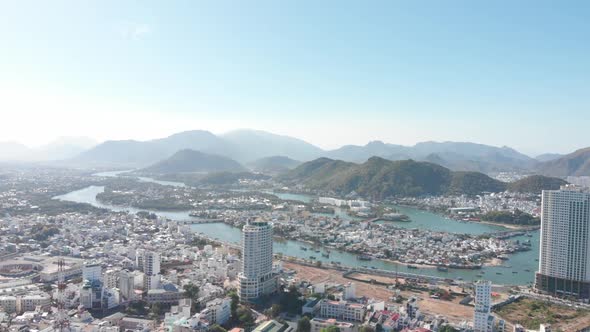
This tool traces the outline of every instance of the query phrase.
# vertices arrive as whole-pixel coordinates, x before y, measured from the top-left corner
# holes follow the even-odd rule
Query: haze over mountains
[[[163,138],[145,141],[127,140],[115,140],[107,141],[92,147],[92,142],[72,139],[55,142],[39,149],[30,149],[17,143],[0,143],[0,160],[17,160],[34,161],[63,160],[62,164],[85,167],[124,167],[143,168],[164,160],[181,150],[187,149],[230,158],[253,169],[277,173],[293,168],[300,163],[322,157],[357,163],[361,163],[375,156],[391,160],[401,160],[410,159],[435,163],[456,171],[474,171],[488,173],[507,171],[531,172],[553,176],[582,175],[590,175],[590,153],[585,153],[583,149],[569,155],[545,154],[532,158],[509,147],[499,147],[467,142],[424,142],[409,146],[390,144],[379,141],[372,141],[365,145],[348,145],[332,150],[325,150],[299,139],[256,130],[242,129],[218,135],[202,130],[197,130],[182,132]]]
[[[60,137],[45,145],[35,148],[31,148],[16,142],[0,142],[0,161],[47,161],[60,160],[72,158],[98,144],[95,140],[87,137],[65,137]]]

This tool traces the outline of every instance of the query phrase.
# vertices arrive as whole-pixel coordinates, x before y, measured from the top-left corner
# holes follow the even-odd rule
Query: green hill
[[[506,183],[499,181],[479,172],[464,172],[453,172],[451,182],[447,192],[451,194],[464,194],[473,195],[485,192],[500,192],[506,190]]]
[[[537,192],[539,193],[543,190],[554,190],[559,189],[561,185],[568,184],[565,180],[558,178],[549,177],[540,175],[533,175],[514,182],[508,184],[508,190],[515,192]]]
[[[356,164],[327,158],[319,158],[300,165],[294,169],[280,176],[279,179],[290,183],[297,183],[303,180],[307,186],[318,188],[338,180],[338,176],[343,172],[356,166]]]
[[[382,199],[388,197],[392,197],[453,194],[458,195],[462,194],[473,195],[485,192],[500,192],[508,189],[521,192],[538,192],[542,189],[553,189],[563,182],[559,179],[540,177],[530,177],[511,184],[504,183],[479,172],[454,172],[442,166],[433,163],[410,160],[392,161],[378,157],[371,157],[365,163],[357,164],[324,158],[320,158],[303,164],[279,177],[278,180],[291,185],[301,184],[312,189],[335,192],[344,195],[354,191],[363,196],[374,199]]]
[[[416,196],[428,194],[440,194],[445,193],[451,181],[452,176],[451,171],[441,166],[426,162],[418,162],[411,160],[391,161],[378,157],[372,157],[363,164],[357,164],[324,158],[317,159],[303,164],[282,176],[279,180],[294,184],[303,184],[311,188],[322,190],[331,190],[345,195],[353,190],[362,195],[378,199],[391,196]]]
[[[184,149],[177,152],[170,157],[144,169],[140,170],[141,173],[154,173],[159,174],[182,173],[195,173],[224,172],[240,172],[245,171],[245,168],[237,162],[229,158],[221,156],[188,149]]]
[[[292,169],[301,164],[301,162],[292,159],[285,156],[272,156],[270,157],[265,157],[248,164],[248,165],[253,171],[260,172],[268,174],[276,174],[288,171],[288,170]]]

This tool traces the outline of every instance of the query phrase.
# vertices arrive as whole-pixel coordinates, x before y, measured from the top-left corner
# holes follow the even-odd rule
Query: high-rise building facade
[[[491,313],[491,281],[479,280],[474,284],[475,288],[475,297],[474,320],[474,332],[492,332],[494,324],[493,323],[493,316],[489,313]]]
[[[572,296],[584,299],[590,298],[590,193],[587,188],[583,188],[571,185],[567,185],[558,190],[544,190],[542,195],[541,229],[539,267],[535,280],[535,288],[539,291],[559,296]]]
[[[160,274],[160,268],[161,258],[159,253],[152,251],[141,249],[136,250],[136,265],[138,269],[144,272],[144,278],[143,289],[146,291],[160,288],[161,277]]]
[[[82,273],[83,280],[88,280],[92,282],[97,281],[102,281],[102,268],[100,264],[95,262],[85,262],[83,266]]]
[[[160,274],[160,265],[161,259],[159,253],[154,252],[150,251],[146,251],[144,258],[143,267],[145,275],[144,284],[144,288],[147,292],[147,290],[156,289],[160,288],[160,283],[161,279]]]
[[[271,225],[263,221],[249,222],[243,227],[242,234],[242,272],[238,275],[239,283],[239,296],[242,301],[253,301],[264,295],[273,293],[277,291],[278,281],[277,277],[273,272],[273,254],[272,229]]]

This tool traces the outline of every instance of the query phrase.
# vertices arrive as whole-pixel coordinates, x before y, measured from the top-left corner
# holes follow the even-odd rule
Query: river
[[[405,266],[380,260],[364,261],[359,261],[354,254],[332,250],[329,258],[323,257],[324,250],[305,243],[290,240],[274,242],[274,251],[285,255],[308,259],[310,255],[315,256],[317,260],[325,262],[335,261],[350,267],[364,266],[402,272],[416,273],[446,278],[461,279],[471,281],[484,278],[497,284],[514,285],[525,285],[531,283],[534,279],[534,273],[538,267],[537,259],[539,250],[539,231],[534,231],[531,238],[524,236],[513,238],[522,241],[530,239],[532,244],[532,250],[511,255],[509,260],[503,263],[507,266],[485,267],[480,270],[471,270],[451,269],[447,272],[442,272],[432,268],[409,269]],[[412,222],[395,222],[400,227],[426,229],[456,233],[481,234],[508,230],[503,227],[494,225],[456,221],[425,211],[409,207],[395,207],[408,216]],[[91,186],[86,188],[55,197],[61,200],[90,204],[97,207],[109,209],[113,211],[126,211],[133,213],[146,210],[99,203],[96,199],[97,194],[104,191],[104,187],[98,186]],[[191,226],[194,231],[218,239],[239,244],[241,240],[241,230],[223,223],[207,223],[205,224],[195,224]],[[199,218],[189,217],[189,211],[150,211],[160,216],[174,220],[194,220]],[[306,202],[310,201],[315,197],[300,194],[273,192],[267,192],[277,196],[282,199]],[[163,181],[142,177],[139,181],[153,182],[165,185],[184,186],[182,183]],[[96,173],[95,176],[117,176],[126,171]],[[349,218],[344,211],[336,211],[343,218]],[[485,273],[482,278],[477,274],[481,272]],[[309,250],[301,250],[302,246]],[[313,249],[320,250],[317,254]]]

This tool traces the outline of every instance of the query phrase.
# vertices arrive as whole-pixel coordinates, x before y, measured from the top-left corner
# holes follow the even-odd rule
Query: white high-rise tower
[[[273,258],[272,227],[266,222],[249,222],[243,227],[242,234],[242,271],[239,275],[239,296],[242,301],[253,301],[263,295],[270,294],[276,292],[278,280],[272,269],[273,263]]]
[[[539,262],[539,269],[535,279],[535,288],[539,291],[561,296],[573,296],[585,299],[590,298],[590,193],[587,188],[583,188],[571,185],[567,185],[558,190],[545,190],[542,194],[541,232]]]
[[[144,278],[144,290],[147,291],[151,289],[158,289],[160,286],[161,277],[160,276],[160,264],[161,258],[159,253],[151,251],[144,250],[138,251],[138,255],[137,259],[138,263],[137,265],[140,266],[145,275]]]
[[[480,280],[475,283],[475,297],[474,320],[474,332],[491,332],[493,329],[493,316],[489,313],[491,313],[491,281]]]

